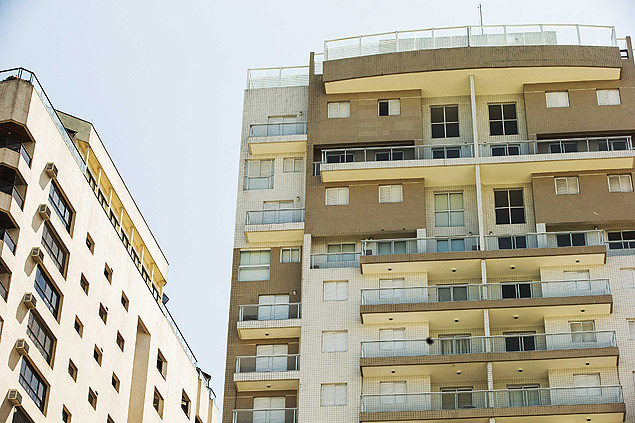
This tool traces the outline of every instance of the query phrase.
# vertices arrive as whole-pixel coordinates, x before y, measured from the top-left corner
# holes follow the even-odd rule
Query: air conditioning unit
[[[28,309],[35,309],[37,301],[33,294],[29,292],[28,292],[24,294],[23,298],[23,302]]]
[[[17,339],[17,340],[15,345],[16,349],[20,355],[24,356],[28,355],[29,350],[29,346],[25,339],[21,338]]]
[[[42,250],[38,247],[34,247],[31,251],[30,257],[37,263],[39,264],[43,264],[44,258],[44,254]]]
[[[8,392],[7,398],[9,402],[12,406],[21,406],[22,398],[21,394],[19,393],[17,389],[10,389]]]
[[[53,162],[50,162],[46,164],[45,170],[48,176],[53,179],[56,179],[58,175],[58,170],[56,166],[55,166]]]
[[[48,206],[47,204],[40,204],[38,208],[38,212],[40,216],[43,220],[50,220],[51,216],[51,210]]]

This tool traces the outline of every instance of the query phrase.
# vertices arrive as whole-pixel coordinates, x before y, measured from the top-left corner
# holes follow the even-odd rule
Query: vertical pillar
[[[482,194],[480,167],[478,163],[475,167],[475,180],[477,195],[477,208],[478,216],[479,238],[479,249],[484,252],[485,248],[484,223],[483,211]],[[477,160],[480,156],[478,137],[478,131],[476,109],[475,86],[475,79],[473,74],[469,75],[470,94],[472,125],[473,145],[474,155]]]

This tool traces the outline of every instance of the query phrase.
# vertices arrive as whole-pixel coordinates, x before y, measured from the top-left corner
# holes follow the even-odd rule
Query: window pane
[[[444,129],[444,125],[442,124],[432,124],[432,138],[444,138],[445,136]]]
[[[431,108],[431,122],[434,123],[440,123],[444,122],[444,116],[443,107],[435,107]]]
[[[503,106],[503,113],[504,119],[515,119],[517,118],[516,113],[516,105],[514,104],[506,104],[504,105]]]
[[[523,208],[512,208],[511,211],[511,223],[514,224],[525,223],[524,210]]]
[[[464,226],[464,212],[462,211],[454,211],[450,212],[450,226]]]
[[[509,214],[509,210],[505,208],[506,209],[499,209],[495,210],[496,220],[496,224],[509,224],[510,222]]]
[[[460,148],[447,148],[446,151],[446,158],[459,158],[460,156]]]
[[[380,101],[379,104],[379,116],[387,116],[388,114],[388,102],[386,101]]]
[[[459,121],[458,114],[458,107],[454,106],[450,106],[452,107],[445,107],[445,121],[448,122],[457,122]]]
[[[502,118],[502,110],[501,105],[490,105],[488,106],[489,112],[489,119],[492,120],[501,120]]]
[[[504,129],[505,135],[514,135],[518,134],[518,130],[517,121],[505,121],[504,124]]]
[[[465,244],[464,239],[452,239],[451,242],[451,246],[452,250],[450,251],[465,251]]]
[[[449,226],[449,212],[435,212],[435,226],[440,227],[445,227]]]
[[[458,137],[459,135],[459,124],[457,123],[450,123],[446,125],[446,129],[447,133],[446,132],[446,137]]]
[[[435,210],[440,211],[444,210],[448,210],[448,194],[435,194],[434,199],[435,197]]]
[[[523,206],[523,191],[521,190],[510,190],[509,192],[510,206],[521,207]]]
[[[453,193],[449,194],[450,205],[450,209],[453,210],[462,210],[464,206],[463,205],[463,194],[461,193]]]
[[[503,135],[503,123],[500,121],[491,121],[490,124],[490,135]]]

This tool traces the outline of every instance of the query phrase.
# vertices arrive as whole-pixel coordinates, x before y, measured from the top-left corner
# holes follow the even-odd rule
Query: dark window
[[[59,310],[60,293],[41,268],[37,265],[35,280],[35,289],[43,300],[46,306],[57,320]]]
[[[14,412],[12,420],[12,423],[33,423],[33,420],[29,418],[26,414],[26,413],[22,407],[14,407]]]
[[[94,177],[91,172],[87,169],[86,170],[86,178],[90,186],[93,191],[96,189],[97,185],[96,179]]]
[[[326,153],[326,163],[343,163],[354,162],[354,158],[353,153],[339,152],[330,152]]]
[[[610,140],[598,141],[598,149],[601,151],[616,151],[627,150],[628,147],[626,138],[623,140]]]
[[[191,403],[188,396],[187,395],[183,389],[182,394],[181,407],[184,413],[189,417],[190,411],[190,405]]]
[[[99,316],[105,325],[107,322],[108,313],[104,305],[102,304],[100,304],[99,311]]]
[[[167,362],[159,349],[157,356],[157,369],[163,377],[165,380],[167,373]]]
[[[432,148],[432,159],[461,158],[461,151],[460,147],[438,147],[436,148]]]
[[[90,253],[94,253],[94,241],[93,241],[91,236],[87,233],[86,240],[86,244],[87,248],[92,252]]]
[[[127,236],[122,228],[120,233],[120,237],[123,244],[126,249],[128,250],[130,246],[130,242],[128,236]]]
[[[509,156],[520,155],[520,144],[503,144],[501,145],[491,145],[491,156]]]
[[[388,116],[389,112],[388,114],[389,110],[388,101],[380,101],[379,104],[379,116]]]
[[[466,301],[468,298],[468,286],[449,286],[445,287],[441,286],[437,286],[437,291],[438,301],[442,302],[453,301]]]
[[[488,105],[489,113],[490,135],[518,135],[518,126],[516,108],[516,103],[511,103],[509,104],[492,104]]]
[[[586,238],[585,233],[567,233],[563,234],[556,234],[557,246],[559,247],[582,246],[586,246]]]
[[[124,307],[126,311],[128,311],[129,305],[129,301],[126,295],[122,291],[121,299],[121,303],[123,307]]]
[[[109,219],[114,228],[118,231],[119,231],[119,222],[116,216],[113,211],[114,210],[110,210],[109,217]]]
[[[19,383],[31,398],[39,409],[43,411],[48,388],[43,379],[27,359],[23,357],[20,372]]]
[[[103,355],[103,354],[100,349],[96,344],[94,347],[94,351],[93,356],[96,362],[101,366]]]
[[[77,316],[76,317],[74,324],[74,328],[81,338],[83,335],[83,325]]]
[[[51,228],[47,222],[44,226],[43,232],[42,243],[54,262],[60,273],[64,274],[67,257],[67,251],[52,228]]]
[[[72,379],[75,381],[77,380],[77,376],[78,370],[77,368],[72,361],[72,360],[69,359],[68,372]]]
[[[112,281],[112,276],[113,272],[111,268],[107,265],[109,264],[105,264],[104,271],[104,275],[106,278],[111,284]]]
[[[97,198],[98,196],[98,200],[104,210],[107,210],[108,208],[108,201],[102,191],[99,188]]]
[[[67,409],[63,407],[62,412],[62,422],[65,423],[70,423],[71,421],[71,416]]]
[[[431,134],[432,138],[444,138],[459,137],[459,127],[458,106],[443,106],[439,107],[431,107]]]
[[[113,373],[111,379],[111,383],[114,389],[118,392],[119,392],[120,386],[120,382],[117,376]]]
[[[140,263],[141,265],[139,256],[137,253],[133,248],[130,249],[130,254],[133,262],[138,269],[140,265]]]
[[[527,283],[507,283],[502,285],[502,299],[527,298],[532,298],[531,288],[531,284]]]
[[[94,391],[90,388],[89,387],[88,396],[88,401],[93,408],[94,409],[96,409],[97,405],[97,396]]]
[[[116,342],[118,346],[121,350],[123,353],[124,349],[125,341],[123,337],[120,333],[121,332],[117,332]]]
[[[525,223],[523,192],[522,188],[513,190],[494,190],[496,224],[514,224]]]
[[[72,211],[68,202],[64,197],[59,188],[55,182],[51,182],[51,186],[49,194],[49,202],[52,206],[64,224],[65,228],[70,232],[70,229],[73,216],[73,211]]]
[[[613,250],[618,249],[631,249],[635,248],[635,231],[621,231],[617,232],[608,232],[608,247]]]
[[[85,293],[87,295],[88,295],[89,289],[89,283],[86,279],[84,275],[82,274],[80,278],[80,286]]]
[[[498,243],[498,248],[502,250],[505,249],[523,249],[527,248],[526,236],[510,236],[506,237],[497,237]]]
[[[27,332],[28,336],[33,342],[36,348],[43,356],[47,363],[51,364],[51,362],[55,340],[51,332],[40,318],[32,311],[30,312],[28,321]]]
[[[505,338],[506,352],[527,351],[535,351],[535,338],[532,332],[528,333],[522,333],[516,334],[519,336],[506,336]],[[515,334],[509,334],[505,333],[505,335],[517,335]]]
[[[388,150],[380,150],[375,152],[375,161],[383,161],[400,160],[404,160],[404,152],[402,151]]]
[[[153,406],[161,418],[163,417],[163,405],[164,401],[162,396],[160,394],[156,388],[154,389],[153,402]]]
[[[578,152],[578,146],[576,141],[566,141],[568,142],[549,143],[549,153],[563,153]]]

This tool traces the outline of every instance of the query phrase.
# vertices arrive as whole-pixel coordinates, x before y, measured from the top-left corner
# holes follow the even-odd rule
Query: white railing
[[[287,371],[292,371],[299,370],[299,364],[300,356],[297,354],[290,354],[286,355],[260,356],[239,356],[236,360],[236,373],[266,372]]]
[[[549,45],[614,46],[618,45],[614,26],[601,26],[570,24],[529,24],[527,25],[492,25],[451,27],[389,32],[328,40],[324,41],[324,61],[371,55],[409,51],[445,48],[495,46]]]
[[[239,321],[253,321],[278,320],[297,319],[301,317],[301,303],[282,303],[278,304],[265,304],[243,305],[239,305]]]
[[[542,140],[530,140],[502,142],[479,144],[480,155],[484,157],[511,156],[541,154],[573,153],[586,152],[627,151],[633,150],[632,140],[630,136],[623,136],[619,137],[596,137]]]
[[[295,223],[304,221],[304,209],[278,209],[274,210],[268,210],[246,211],[246,225],[265,224]]]
[[[248,69],[247,89],[274,88],[300,86],[308,86],[309,78],[309,66],[293,66],[291,67],[261,68]]]

